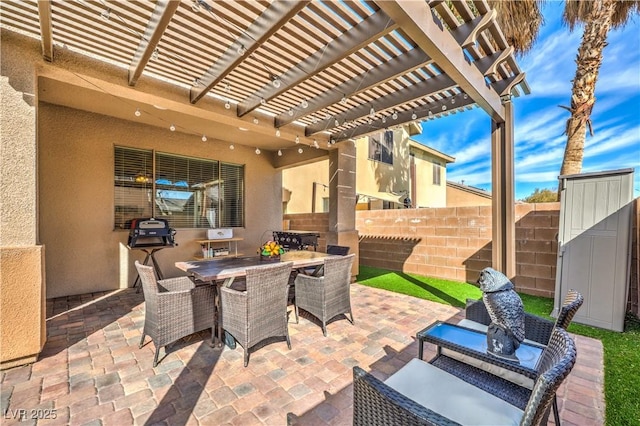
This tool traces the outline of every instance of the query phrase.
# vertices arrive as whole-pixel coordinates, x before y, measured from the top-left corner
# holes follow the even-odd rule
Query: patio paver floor
[[[271,343],[251,353],[248,367],[243,367],[242,348],[220,350],[209,346],[210,332],[199,333],[170,346],[166,356],[160,351],[161,363],[152,368],[154,345],[147,339],[144,348],[138,348],[144,317],[143,296],[130,289],[47,300],[47,342],[37,363],[1,371],[2,424],[36,424],[35,419],[18,419],[20,413],[39,416],[55,413],[56,419],[39,419],[37,424],[112,425],[142,424],[193,425],[350,425],[352,420],[352,366],[358,365],[384,380],[418,354],[415,333],[435,320],[458,321],[464,313],[458,308],[366,287],[356,283],[351,287],[355,326],[343,318],[330,322],[325,338],[318,323],[303,315],[297,325],[291,312],[289,328],[292,349],[288,350],[285,341]],[[599,340],[574,335],[578,348],[578,359],[575,367],[558,392],[561,417],[564,425],[604,425],[603,350]],[[435,355],[434,346],[426,344],[425,360]]]

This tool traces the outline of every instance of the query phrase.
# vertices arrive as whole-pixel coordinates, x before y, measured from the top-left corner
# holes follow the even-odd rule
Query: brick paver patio
[[[56,419],[39,419],[37,424],[109,425],[148,424],[184,425],[350,425],[352,420],[352,366],[358,365],[384,379],[417,355],[416,332],[436,320],[458,320],[462,318],[461,309],[354,284],[352,289],[355,326],[343,318],[328,324],[328,336],[324,337],[318,324],[304,317],[295,325],[292,315],[289,326],[292,348],[288,350],[285,341],[271,343],[252,353],[248,367],[243,367],[242,348],[220,350],[209,347],[210,332],[204,332],[179,342],[169,349],[167,355],[161,350],[161,363],[152,369],[154,345],[148,342],[141,350],[138,345],[144,317],[143,297],[132,289],[55,299],[47,302],[47,342],[39,360],[34,364],[1,371],[3,424],[36,424],[34,419],[19,420],[20,415],[44,417],[55,413]],[[578,362],[559,392],[560,412],[564,425],[603,425],[604,415],[602,345],[598,340],[574,335],[578,348]],[[425,344],[426,359],[434,355],[434,347]]]

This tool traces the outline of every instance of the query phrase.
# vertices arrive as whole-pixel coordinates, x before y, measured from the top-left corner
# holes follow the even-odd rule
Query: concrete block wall
[[[474,283],[483,268],[491,265],[492,235],[491,206],[461,207],[391,210],[356,211],[356,226],[360,240],[359,247],[360,265],[370,266],[434,277]],[[516,206],[516,251],[517,275],[512,279],[520,292],[553,298],[555,284],[559,203],[539,203],[535,204],[520,204]],[[328,217],[326,213],[315,214],[285,215],[284,219],[290,220],[290,229],[316,230],[323,234],[328,229]],[[321,236],[320,247],[324,247]]]

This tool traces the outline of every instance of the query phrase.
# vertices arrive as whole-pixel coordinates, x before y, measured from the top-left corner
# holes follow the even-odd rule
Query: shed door
[[[585,324],[618,331],[623,331],[628,285],[630,254],[631,209],[633,174],[632,168],[623,171],[594,174],[576,175],[561,177],[562,190],[561,201],[555,307],[555,313],[569,289],[575,289],[584,295],[585,301],[574,317],[574,321]]]

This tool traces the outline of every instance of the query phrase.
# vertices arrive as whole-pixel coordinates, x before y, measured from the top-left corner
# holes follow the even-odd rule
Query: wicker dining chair
[[[276,337],[285,337],[288,348],[291,349],[288,327],[287,314],[288,282],[291,273],[293,262],[279,262],[262,266],[246,268],[246,291],[240,291],[227,287],[221,287],[221,305],[222,325],[226,332],[230,333],[244,349],[244,367],[248,365],[250,349],[259,343],[269,338]]]
[[[211,285],[204,285],[196,286],[187,276],[161,280],[157,280],[153,267],[142,264],[136,260],[135,265],[141,279],[145,303],[145,321],[139,347],[143,347],[146,335],[150,336],[156,348],[152,366],[157,367],[160,348],[191,334],[207,329],[212,329],[212,336],[215,319],[215,288]]]
[[[353,424],[366,426],[387,425],[452,425],[469,424],[514,425],[529,426],[546,424],[551,403],[558,388],[573,368],[576,360],[576,347],[573,340],[564,329],[557,327],[553,332],[548,345],[543,352],[540,367],[541,373],[537,379],[532,390],[528,390],[523,404],[514,405],[491,393],[489,383],[487,390],[479,388],[431,364],[415,358],[383,382],[357,366],[353,370],[354,377],[353,384]],[[486,381],[503,381],[500,377],[488,375]]]
[[[298,309],[301,308],[321,321],[324,336],[326,336],[326,325],[329,320],[340,314],[350,313],[350,323],[354,323],[350,300],[351,269],[356,254],[352,254],[341,257],[334,257],[326,258],[323,265],[324,271],[323,276],[318,277],[298,274],[295,280],[295,308],[296,322],[298,322]]]

